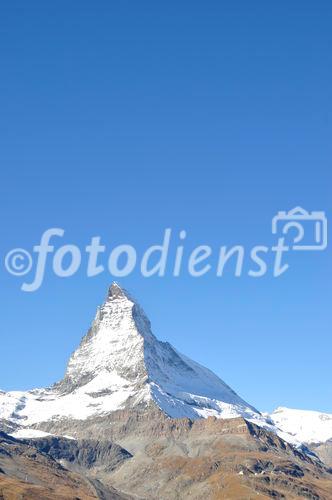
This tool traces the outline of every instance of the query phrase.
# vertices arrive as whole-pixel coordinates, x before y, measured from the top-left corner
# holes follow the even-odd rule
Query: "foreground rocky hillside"
[[[87,479],[66,469],[49,455],[39,452],[37,448],[33,445],[19,441],[3,433],[0,433],[0,498],[5,500],[14,499],[27,499],[35,500],[40,499],[51,500],[70,499],[79,498],[89,500],[98,498],[97,492]]]
[[[8,437],[6,443],[11,439],[12,455],[16,453],[20,456],[24,449],[24,462],[19,476],[16,468],[3,467],[4,459],[0,456],[0,467],[6,475],[0,475],[0,487],[15,490],[19,485],[7,481],[27,480],[29,487],[46,481],[50,491],[43,491],[43,496],[25,498],[48,498],[56,474],[63,484],[60,498],[89,498],[158,500],[163,499],[243,499],[256,498],[315,499],[330,500],[332,489],[332,472],[317,459],[297,450],[276,435],[240,418],[230,419],[219,419],[212,417],[193,421],[189,419],[171,419],[158,410],[145,410],[139,411],[120,411],[109,417],[86,421],[84,429],[78,421],[67,422],[67,430],[76,435],[76,439],[51,436],[17,441]],[[78,437],[90,435],[90,439]],[[34,462],[31,470],[31,456]]]

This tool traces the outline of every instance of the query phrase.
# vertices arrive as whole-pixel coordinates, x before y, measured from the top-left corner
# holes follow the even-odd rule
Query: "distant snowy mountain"
[[[0,392],[0,418],[25,426],[62,418],[85,419],[94,415],[104,415],[119,409],[136,407],[153,403],[169,416],[175,418],[182,417],[197,418],[211,416],[226,418],[241,416],[254,421],[266,422],[258,411],[242,399],[229,387],[212,372],[178,352],[168,343],[158,341],[152,333],[150,323],[145,314],[136,301],[124,290],[114,283],[109,290],[106,301],[98,310],[93,324],[70,359],[64,379],[51,388],[34,390],[26,392]]]
[[[275,426],[284,432],[289,434],[294,437],[297,441],[308,444],[317,443],[323,443],[331,439],[332,439],[332,414],[322,413],[315,411],[311,411],[291,409],[283,407],[279,407],[271,414],[269,416]]]

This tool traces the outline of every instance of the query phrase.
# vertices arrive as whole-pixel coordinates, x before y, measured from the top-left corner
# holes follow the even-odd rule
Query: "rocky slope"
[[[65,469],[56,461],[46,454],[39,452],[34,446],[20,441],[3,433],[0,433],[0,498],[5,499],[53,500],[68,499],[79,499],[90,500],[98,498],[95,488],[84,478]]]
[[[86,427],[82,429],[82,421],[67,423],[71,433],[94,436],[100,439],[75,440],[49,436],[22,441],[25,445],[34,446],[38,453],[45,453],[68,469],[88,479],[100,498],[155,500],[192,499],[227,499],[246,500],[250,498],[267,499],[271,498],[331,500],[332,474],[321,462],[297,450],[276,435],[241,418],[219,419],[212,417],[205,419],[171,419],[159,410],[147,408],[143,410],[120,410],[111,416],[97,419],[92,418],[85,422]],[[115,440],[120,445],[112,445]]]
[[[187,419],[181,419],[176,421],[156,416],[147,426],[145,418],[139,415],[140,424],[133,425],[131,416],[123,429],[123,416],[116,432],[123,436],[117,439],[132,452],[133,458],[104,479],[118,489],[127,493],[136,492],[141,498],[152,499],[200,499],[205,498],[218,499],[279,498],[311,498],[330,499],[332,490],[332,476],[324,466],[317,461],[298,451],[277,436],[241,418],[224,420],[211,417],[207,419],[191,421]]]
[[[311,443],[310,445],[310,449],[319,457],[321,461],[332,469],[332,439],[330,439],[325,442],[317,443]]]

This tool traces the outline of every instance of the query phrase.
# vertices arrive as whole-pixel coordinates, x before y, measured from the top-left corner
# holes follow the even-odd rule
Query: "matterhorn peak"
[[[198,418],[210,416],[225,418],[240,416],[248,418],[260,419],[261,415],[212,372],[178,352],[170,343],[159,341],[152,333],[150,322],[142,309],[126,290],[115,282],[109,287],[105,303],[98,310],[90,328],[69,360],[64,379],[49,389],[25,393],[15,404],[16,396],[9,396],[10,404],[7,409],[14,403],[13,413],[17,419],[25,419],[27,423],[41,422],[56,418],[68,418],[83,419],[97,415],[104,415],[117,410],[151,405],[157,407],[167,415],[174,418],[181,417]],[[0,394],[0,418],[2,397]]]
[[[121,287],[118,283],[114,281],[111,285],[108,290],[107,299],[106,301],[110,301],[120,299],[125,299],[125,298],[129,299],[130,297],[127,291]]]

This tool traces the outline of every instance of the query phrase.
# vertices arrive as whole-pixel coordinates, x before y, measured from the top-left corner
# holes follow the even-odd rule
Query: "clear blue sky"
[[[100,235],[108,246],[131,242],[140,250],[160,241],[164,228],[187,229],[189,248],[203,242],[210,246],[272,244],[271,217],[278,211],[300,205],[309,210],[324,210],[331,216],[332,90],[332,5],[330,1],[256,1],[164,2],[148,1],[54,2],[13,0],[0,6],[1,70],[0,88],[1,242],[0,301],[1,305],[0,388],[7,390],[49,385],[63,375],[67,358],[89,326],[112,278],[106,274],[87,280],[83,271],[69,279],[55,278],[50,271],[41,290],[30,295],[19,290],[22,280],[6,274],[2,257],[13,247],[32,248],[46,228],[58,226],[66,229],[65,241],[84,246],[93,235]],[[155,334],[215,371],[243,397],[263,411],[279,405],[332,412],[331,365],[331,251],[324,252],[296,254],[289,259],[291,269],[278,279],[235,278],[230,274],[220,279],[212,273],[198,279],[187,276],[144,279],[137,272],[120,282],[138,297],[151,319]]]

